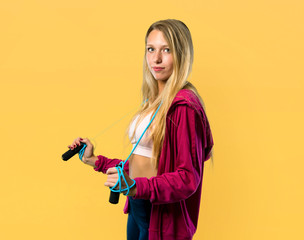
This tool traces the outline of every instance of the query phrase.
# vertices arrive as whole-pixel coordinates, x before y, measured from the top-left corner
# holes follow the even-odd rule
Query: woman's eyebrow
[[[166,43],[165,45],[161,45],[161,47],[168,47],[168,45]],[[147,46],[153,46],[153,44],[149,43],[147,43]]]

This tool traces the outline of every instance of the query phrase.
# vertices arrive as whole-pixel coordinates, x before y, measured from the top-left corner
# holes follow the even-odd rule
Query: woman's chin
[[[157,81],[166,81],[169,79],[167,78],[154,76],[154,79]]]

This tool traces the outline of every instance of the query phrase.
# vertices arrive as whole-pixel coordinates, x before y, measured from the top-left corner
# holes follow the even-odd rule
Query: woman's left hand
[[[109,168],[106,173],[107,175],[107,180],[104,185],[108,187],[113,187],[116,183],[118,180],[118,173],[116,168],[114,167],[110,168]],[[133,183],[133,181],[125,171],[123,169],[123,173],[128,185],[131,186]],[[134,185],[130,190],[128,195],[126,196],[135,196],[136,192],[136,185]],[[121,188],[124,189],[127,187],[122,177],[121,180]],[[119,185],[116,185],[118,186],[114,189],[119,189]]]

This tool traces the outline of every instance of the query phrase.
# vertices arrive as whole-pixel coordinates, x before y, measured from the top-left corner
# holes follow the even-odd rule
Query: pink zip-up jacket
[[[149,178],[135,178],[137,191],[133,199],[149,199],[152,204],[149,232],[149,240],[186,240],[191,239],[196,231],[198,220],[203,179],[204,162],[210,158],[211,150],[213,146],[213,140],[211,131],[208,120],[197,96],[190,90],[183,89],[178,92],[171,105],[168,111],[166,119],[166,128],[164,142],[159,161],[157,176]],[[95,164],[96,166],[95,170],[105,173],[107,169],[113,167],[121,161],[120,159],[110,159],[100,154]],[[124,213],[128,213],[128,198],[124,209]],[[128,161],[125,165],[124,169],[128,174],[129,166]]]

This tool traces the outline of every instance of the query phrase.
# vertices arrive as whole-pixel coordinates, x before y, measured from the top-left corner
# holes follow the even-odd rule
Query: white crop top
[[[139,116],[137,116],[131,124],[130,126],[129,133],[129,138],[134,147],[138,140],[149,123],[151,119],[152,113],[152,112],[146,116],[140,123],[137,128],[133,139],[131,139],[132,135],[134,131],[135,125],[137,121]],[[149,134],[149,130],[151,126],[151,124],[148,129],[146,131],[133,153],[139,155],[151,158],[152,156],[152,151],[153,141],[150,139],[148,142],[147,137]]]

